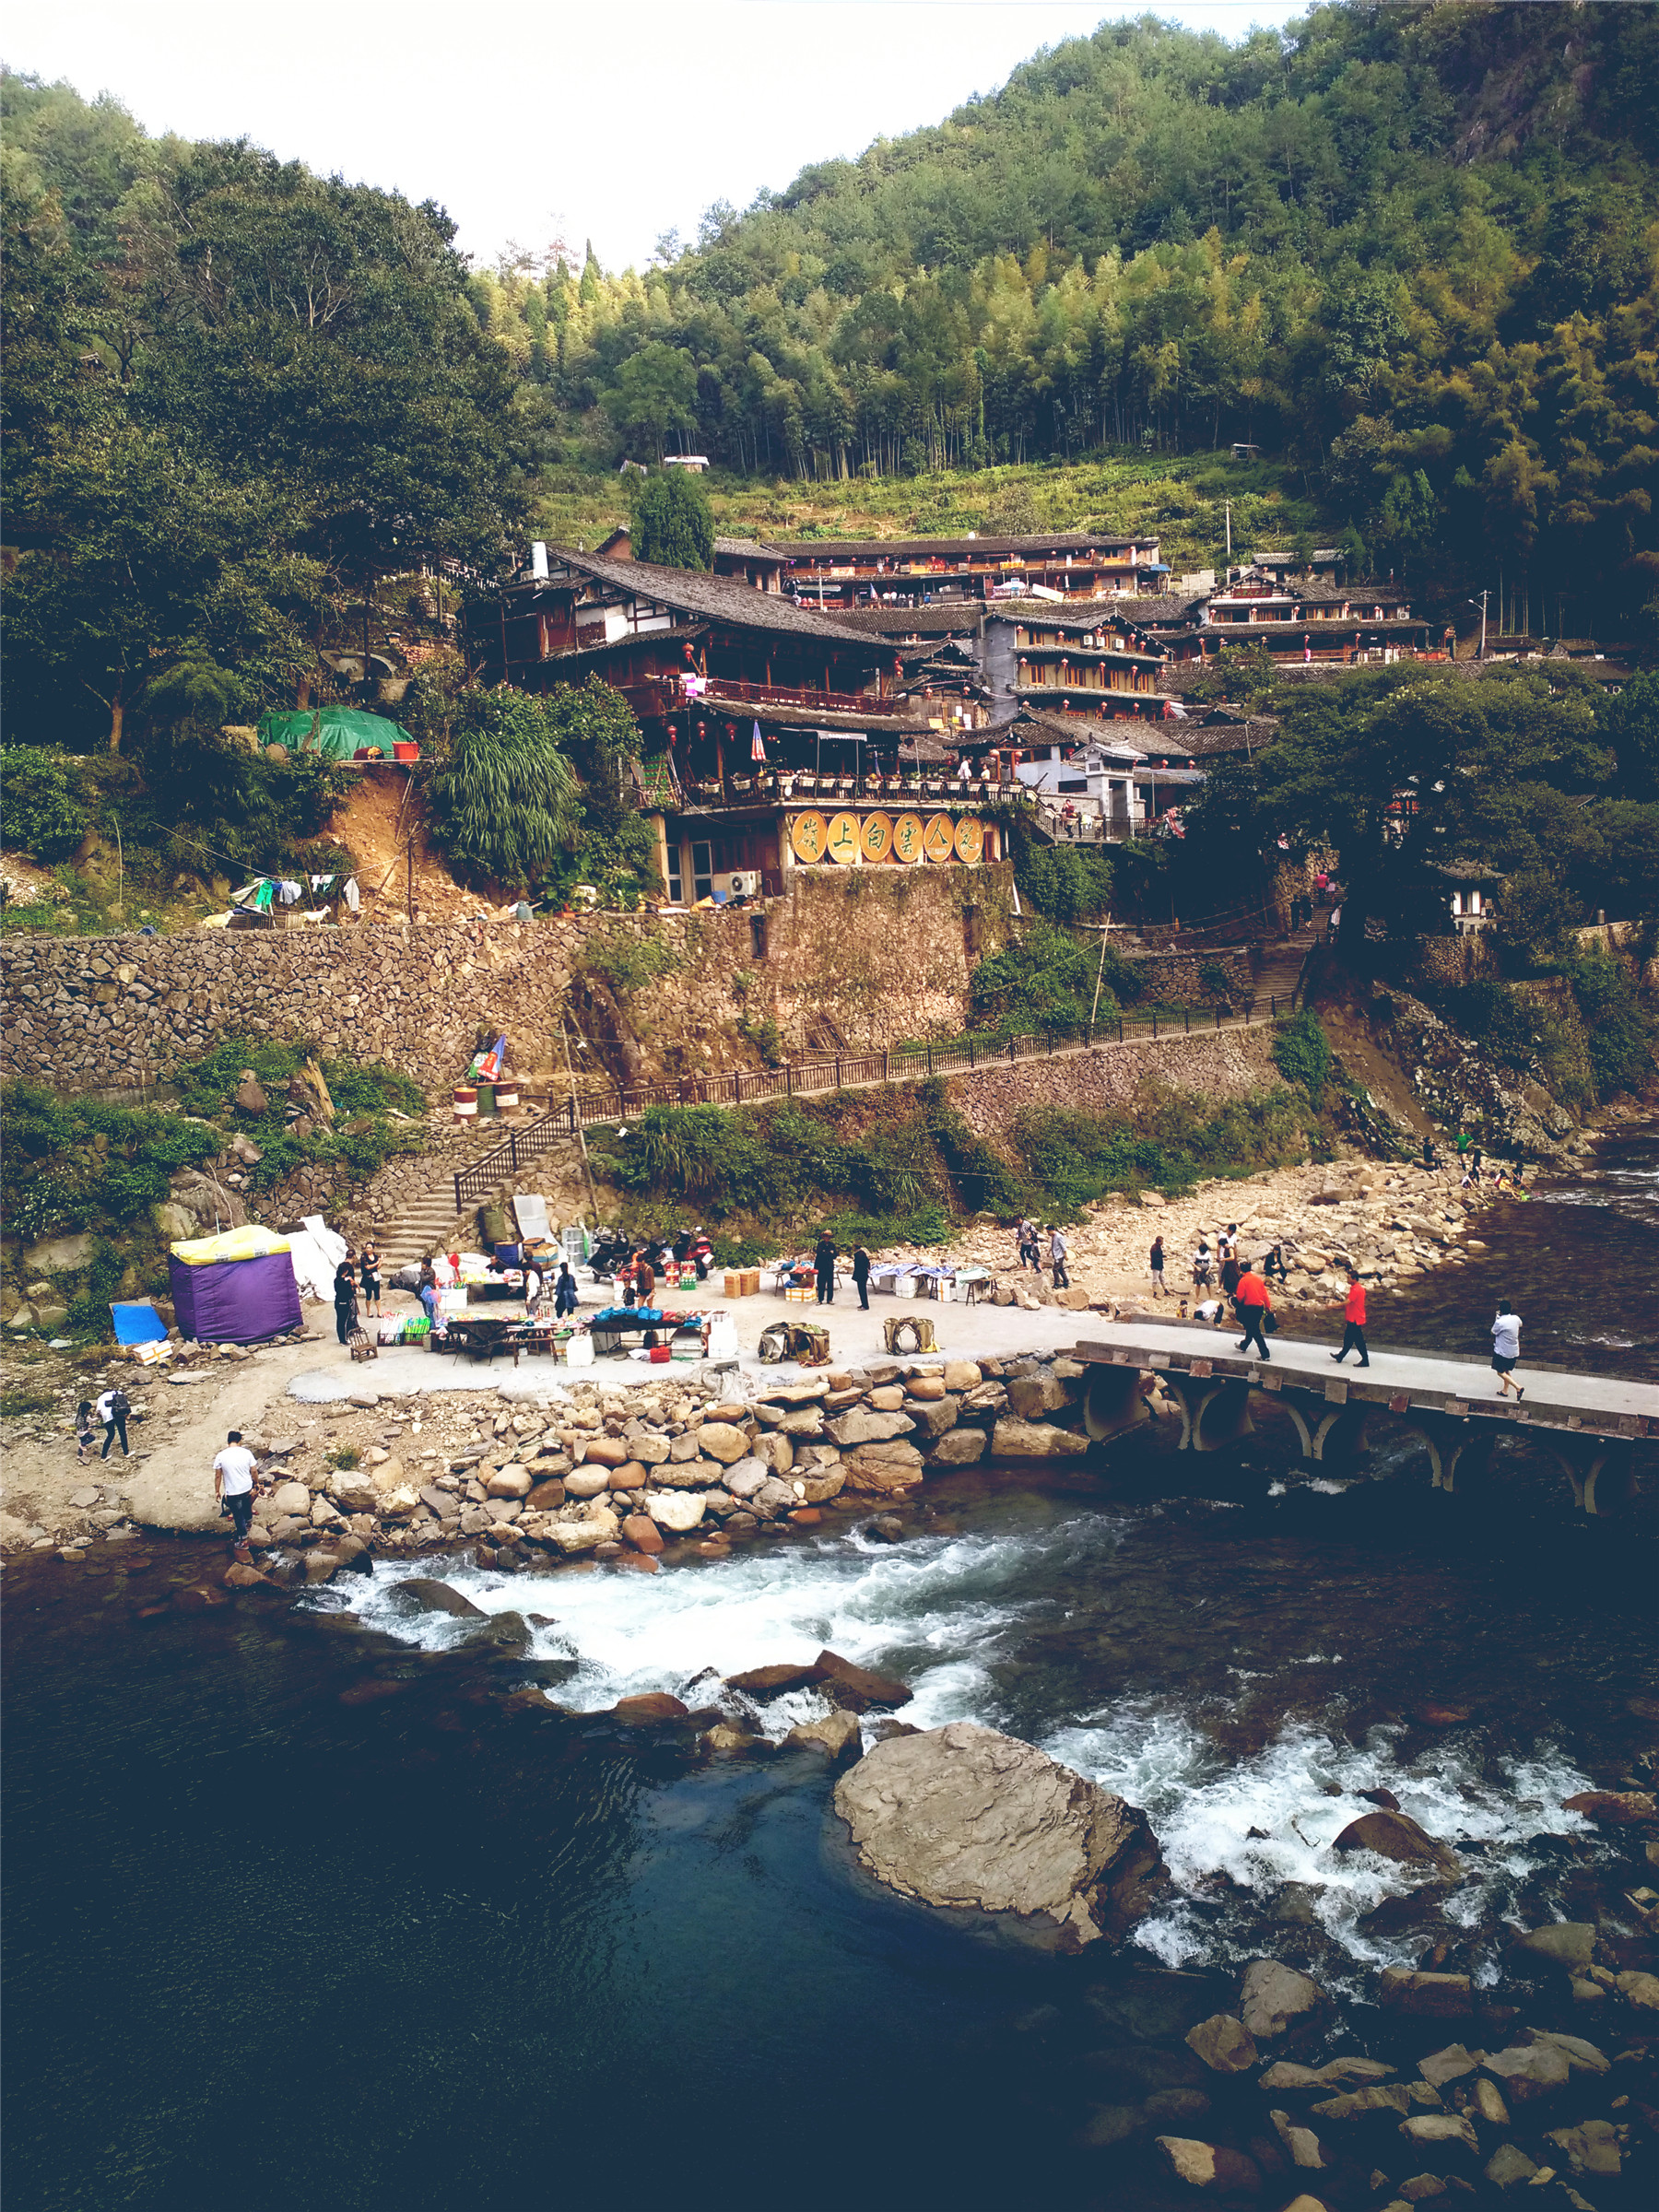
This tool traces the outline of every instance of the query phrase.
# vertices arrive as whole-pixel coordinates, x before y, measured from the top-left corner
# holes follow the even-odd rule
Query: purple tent
[[[170,1262],[174,1308],[178,1325],[183,1336],[196,1341],[253,1343],[303,1324],[300,1298],[290,1253],[286,1249],[259,1256],[190,1265],[174,1257]]]

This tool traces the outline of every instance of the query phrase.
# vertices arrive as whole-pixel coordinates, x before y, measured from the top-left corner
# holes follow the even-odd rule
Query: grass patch
[[[1209,1106],[1182,1094],[1150,1095],[1133,1114],[1107,1116],[1044,1108],[1028,1110],[1015,1124],[1014,1149],[1040,1195],[1041,1210],[1049,1218],[1073,1218],[1084,1206],[1112,1191],[1154,1189],[1169,1196],[1189,1192],[1200,1179],[1240,1178],[1303,1156],[1307,1112],[1291,1091],[1274,1089]]]

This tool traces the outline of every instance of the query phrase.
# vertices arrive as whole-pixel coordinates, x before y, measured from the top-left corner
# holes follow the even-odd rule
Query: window
[[[752,959],[762,961],[767,956],[767,918],[760,914],[752,914],[749,918]]]
[[[693,880],[692,896],[694,902],[712,897],[713,887],[712,845],[706,841],[693,841],[691,846]]]
[[[666,844],[666,877],[667,895],[671,903],[683,904],[682,846],[677,839]]]

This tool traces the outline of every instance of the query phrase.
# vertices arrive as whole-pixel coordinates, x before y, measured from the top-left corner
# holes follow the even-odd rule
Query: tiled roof
[[[631,560],[613,560],[559,547],[549,547],[549,559],[609,584],[629,595],[648,598],[694,617],[871,647],[873,641],[866,633],[841,629],[827,618],[799,607],[780,594],[760,592],[738,580]]]
[[[875,606],[836,611],[834,618],[838,625],[884,637],[933,636],[975,630],[986,606],[979,600],[966,600],[952,604],[907,608]]]
[[[717,535],[713,540],[713,550],[730,556],[740,556],[760,559],[775,564],[781,564],[786,557],[771,547],[757,540]]]
[[[906,539],[870,538],[838,541],[820,539],[780,542],[776,549],[791,559],[865,554],[878,558],[923,559],[951,556],[1020,555],[1122,549],[1141,543],[1152,544],[1154,539],[1074,531],[1005,537],[982,535],[940,536]]]

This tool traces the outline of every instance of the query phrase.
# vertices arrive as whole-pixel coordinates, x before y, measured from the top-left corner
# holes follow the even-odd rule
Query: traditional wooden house
[[[1169,573],[1156,540],[1083,532],[1060,532],[1045,535],[912,539],[783,542],[775,548],[787,559],[783,588],[798,600],[823,608],[935,605],[942,601],[983,601],[1036,591],[1062,598],[1094,598],[1155,582]]]
[[[742,582],[762,592],[781,594],[784,556],[756,540],[718,536],[713,541],[712,573]],[[625,524],[611,532],[594,550],[600,558],[626,561],[633,558],[631,527]]]
[[[1265,570],[1245,569],[1206,603],[1195,652],[1189,639],[1176,658],[1205,657],[1230,644],[1265,645],[1276,662],[1289,665],[1323,662],[1390,661],[1403,656],[1442,658],[1444,653],[1430,651],[1430,624],[1412,618],[1406,589],[1394,583],[1362,583],[1338,589],[1297,589]]]
[[[635,797],[658,828],[660,870],[674,902],[777,895],[794,866],[974,865],[1002,856],[1000,829],[976,820],[973,792],[959,786],[956,756],[935,727],[924,687],[910,687],[886,639],[840,625],[783,597],[727,578],[548,547],[545,574],[519,578],[468,607],[465,634],[469,664],[481,678],[540,691],[600,677],[628,697],[644,735]]]

